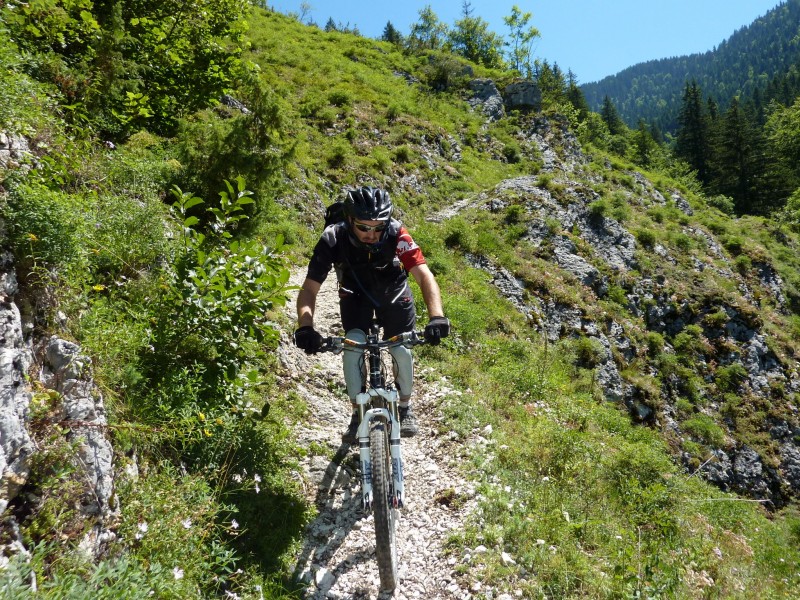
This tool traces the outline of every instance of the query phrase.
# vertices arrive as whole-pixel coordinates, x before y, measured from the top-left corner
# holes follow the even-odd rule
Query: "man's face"
[[[356,219],[352,219],[352,229],[360,242],[370,245],[375,244],[379,242],[388,223],[387,221],[372,221],[370,220],[364,221]]]

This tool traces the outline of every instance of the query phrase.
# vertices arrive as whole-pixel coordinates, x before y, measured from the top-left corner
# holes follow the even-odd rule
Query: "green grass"
[[[70,470],[67,441],[56,432],[52,453],[41,456],[38,484],[50,503],[22,531],[36,545],[30,566],[17,562],[0,575],[0,585],[22,599],[32,569],[45,598],[88,597],[216,597],[230,589],[243,598],[290,598],[291,561],[313,508],[305,504],[292,474],[297,455],[322,449],[295,448],[289,426],[305,408],[301,398],[276,384],[274,346],[248,340],[237,346],[242,370],[259,369],[262,376],[248,382],[235,402],[221,391],[235,388],[208,383],[215,356],[197,337],[185,336],[169,363],[148,364],[159,324],[174,322],[176,282],[167,268],[180,253],[180,224],[170,218],[171,184],[184,181],[221,188],[215,177],[238,164],[258,191],[256,217],[235,231],[234,240],[287,241],[280,264],[302,264],[321,230],[323,209],[344,187],[367,182],[387,186],[441,286],[454,333],[440,346],[420,349],[419,362],[448,377],[461,393],[442,399],[443,427],[465,440],[492,425],[488,446],[464,446],[464,469],[480,483],[480,508],[449,545],[459,562],[465,549],[485,544],[488,552],[454,568],[510,593],[553,598],[790,598],[798,586],[800,523],[794,506],[768,515],[759,504],[712,488],[682,470],[674,447],[654,429],[633,425],[626,408],[603,402],[594,371],[600,351],[591,336],[550,344],[499,292],[487,272],[471,267],[465,254],[484,256],[519,279],[532,306],[542,298],[576,308],[603,328],[611,312],[633,340],[636,358],[622,369],[625,380],[660,411],[662,385],[678,379],[678,422],[691,437],[681,446],[695,466],[729,439],[713,406],[742,427],[739,440],[768,452],[772,442],[760,426],[791,399],[776,386],[770,403],[739,394],[741,367],[699,361],[709,352],[708,330],[724,328],[730,308],[746,323],[763,322],[778,356],[797,357],[798,318],[773,309],[766,298],[758,311],[740,297],[738,281],[725,274],[732,254],[751,288],[759,290],[754,268],[767,257],[786,284],[790,307],[800,298],[797,234],[765,219],[732,220],[691,191],[697,185],[659,175],[662,193],[682,188],[696,212],[690,218],[673,205],[640,205],[631,163],[598,153],[579,189],[593,189],[603,197],[589,208],[597,218],[614,218],[637,235],[638,272],[619,274],[593,263],[613,284],[603,300],[553,264],[547,240],[538,248],[525,240],[528,198],[511,198],[507,211],[470,210],[440,225],[424,221],[432,212],[489,190],[506,178],[540,173],[538,147],[521,133],[526,118],[519,115],[484,127],[482,116],[470,111],[459,88],[436,94],[395,74],[397,70],[425,79],[429,57],[409,56],[382,42],[306,27],[278,13],[257,11],[251,19],[249,59],[258,64],[258,85],[243,80],[238,91],[265,118],[257,122],[208,110],[187,120],[175,141],[140,132],[112,152],[91,139],[91,132],[69,129],[52,109],[51,93],[24,74],[24,63],[8,40],[0,38],[0,80],[9,101],[0,106],[1,128],[38,135],[43,169],[27,179],[4,176],[2,206],[26,296],[48,281],[40,326],[46,330],[61,309],[67,315],[66,334],[92,356],[122,467],[136,455],[140,477],[119,482],[117,491],[122,513],[112,553],[96,566],[81,560],[68,533],[73,513],[58,504],[57,484]],[[670,304],[695,319],[675,336],[648,331],[626,306],[626,296],[642,278],[658,278]],[[575,198],[557,173],[539,174],[537,185],[566,208]],[[589,261],[592,254],[575,229],[565,231],[549,216],[549,236],[565,235]],[[723,257],[718,256],[689,227],[723,237]],[[708,264],[704,277],[686,274],[692,257]],[[658,260],[655,244],[665,244],[676,263]],[[66,531],[67,540],[54,540],[51,531]],[[425,323],[424,307],[417,293],[420,323]],[[501,552],[508,552],[517,564],[505,564]],[[497,75],[476,67],[475,76]]]

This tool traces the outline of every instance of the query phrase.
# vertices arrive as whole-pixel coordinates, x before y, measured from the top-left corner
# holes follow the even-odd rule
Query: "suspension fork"
[[[379,419],[389,425],[389,455],[392,466],[392,477],[389,501],[394,508],[402,508],[405,497],[405,487],[403,475],[403,461],[400,449],[400,421],[397,416],[397,401],[399,396],[397,390],[390,390],[380,387],[370,389],[357,395],[356,400],[360,421],[358,428],[358,445],[359,459],[361,463],[361,504],[365,511],[372,511],[372,461],[369,451],[369,431],[373,419]],[[379,407],[368,408],[373,398],[382,398],[384,404],[390,408]]]

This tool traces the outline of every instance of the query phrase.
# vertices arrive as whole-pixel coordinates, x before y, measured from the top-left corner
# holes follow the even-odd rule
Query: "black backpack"
[[[324,227],[341,222],[346,220],[346,217],[344,201],[339,200],[327,207],[325,212]]]

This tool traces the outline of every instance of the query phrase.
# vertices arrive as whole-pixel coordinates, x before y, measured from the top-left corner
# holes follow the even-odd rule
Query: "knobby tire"
[[[378,565],[382,591],[394,591],[397,581],[397,554],[395,532],[396,509],[392,505],[390,501],[391,481],[392,477],[388,430],[386,423],[376,423],[370,431],[370,452],[372,467],[373,506],[376,541],[376,557]]]

